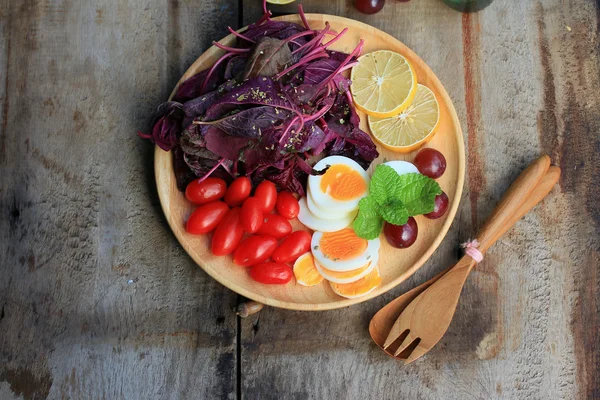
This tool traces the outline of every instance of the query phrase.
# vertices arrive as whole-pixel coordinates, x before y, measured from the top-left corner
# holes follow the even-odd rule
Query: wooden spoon
[[[378,346],[385,350],[388,355],[403,359],[409,358],[409,363],[428,351],[443,336],[453,316],[464,281],[475,264],[471,257],[465,256],[457,264],[391,302],[378,312],[371,321],[369,329],[371,336]],[[514,225],[517,221],[546,196],[560,177],[560,169],[556,167],[549,167],[549,158],[545,156],[532,163],[513,184],[496,209],[479,236],[480,242],[479,251],[484,252],[504,233]],[[446,283],[432,295],[420,296],[423,292],[442,277]],[[402,319],[406,320],[409,315],[414,319],[413,334],[401,324]],[[432,331],[430,325],[432,318],[441,318]],[[426,340],[419,336],[420,341],[416,343],[415,326],[420,335],[425,336]],[[445,277],[449,271],[453,271],[450,279]],[[425,305],[438,311],[423,309]],[[422,304],[417,308],[416,303]],[[405,318],[398,318],[401,314]],[[421,325],[417,327],[417,320]],[[387,336],[388,340],[382,339]]]

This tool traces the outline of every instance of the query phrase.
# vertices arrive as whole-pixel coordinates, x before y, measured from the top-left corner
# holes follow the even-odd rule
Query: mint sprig
[[[378,206],[371,195],[360,200],[359,205],[359,212],[353,224],[353,227],[358,236],[365,239],[370,240],[377,238],[380,234],[383,227],[384,220],[378,211]]]
[[[435,197],[443,192],[436,181],[422,174],[414,173],[399,175],[394,169],[387,165],[381,164],[376,168],[369,185],[369,195],[360,201],[358,215],[352,226],[359,237],[369,240],[377,238],[381,232],[384,221],[397,225],[403,225],[407,222],[409,217],[432,212],[435,207]]]

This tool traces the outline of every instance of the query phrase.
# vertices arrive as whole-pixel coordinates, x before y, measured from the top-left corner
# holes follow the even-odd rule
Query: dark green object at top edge
[[[445,4],[458,11],[465,12],[475,12],[481,10],[491,4],[493,0],[444,0]]]

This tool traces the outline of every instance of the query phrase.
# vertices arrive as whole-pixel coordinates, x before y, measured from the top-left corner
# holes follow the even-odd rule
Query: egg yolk
[[[365,271],[370,267],[371,263],[369,262],[358,269],[349,271],[336,271],[330,270],[320,266],[326,275],[332,277],[342,279],[352,278],[359,275]]]
[[[368,244],[368,241],[359,237],[355,233],[350,227],[339,231],[323,233],[319,243],[320,249],[324,256],[335,261],[341,261],[353,259],[363,254],[367,248]]]
[[[317,284],[321,282],[323,278],[319,273],[315,266],[314,259],[312,254],[309,253],[298,258],[294,265],[293,270],[295,276],[297,281],[302,284],[308,286],[312,286]]]
[[[328,194],[335,199],[344,201],[354,199],[364,194],[367,189],[367,184],[364,178],[359,173],[348,166],[343,164],[331,165],[322,177],[320,187],[323,192]]]

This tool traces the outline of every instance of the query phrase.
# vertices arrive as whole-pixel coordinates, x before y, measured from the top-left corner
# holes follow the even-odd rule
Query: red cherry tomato
[[[271,212],[275,206],[277,198],[277,192],[275,184],[272,182],[266,180],[259,184],[255,191],[254,197],[260,200],[263,207],[263,213],[267,214]]]
[[[245,231],[249,233],[254,233],[259,230],[263,223],[263,208],[260,201],[254,197],[249,197],[244,203],[241,210],[241,215],[240,217]]]
[[[277,240],[271,237],[263,236],[251,236],[241,242],[239,246],[234,253],[233,260],[235,264],[245,267],[261,263],[268,259],[276,248],[277,246]]]
[[[198,180],[195,180],[188,184],[185,193],[186,198],[192,203],[200,205],[221,199],[225,194],[227,187],[226,182],[222,179],[209,177],[202,181]]]
[[[224,201],[231,207],[235,207],[239,206],[249,197],[251,190],[251,182],[249,178],[245,177],[239,177],[233,181],[227,190],[225,194]]]
[[[266,284],[283,284],[287,283],[292,279],[293,273],[292,269],[285,264],[268,262],[255,265],[249,271],[250,275],[255,281]]]
[[[227,255],[233,252],[237,247],[241,241],[244,231],[240,219],[240,213],[241,209],[238,207],[230,210],[225,216],[216,229],[213,234],[211,246],[212,253],[217,256]]]
[[[213,231],[223,219],[229,210],[229,207],[224,203],[220,201],[215,201],[199,207],[193,211],[186,224],[186,232],[193,234],[204,234]]]
[[[283,238],[288,235],[292,232],[292,227],[288,220],[281,216],[273,214],[264,215],[263,224],[257,232],[259,234],[273,237],[277,239]]]
[[[310,250],[311,240],[311,235],[305,231],[295,231],[283,240],[281,244],[274,251],[271,256],[273,261],[282,263],[295,262],[298,257]]]
[[[287,191],[284,191],[278,194],[277,200],[276,207],[278,213],[285,218],[289,220],[296,218],[299,212],[300,208],[299,203],[291,192]]]

